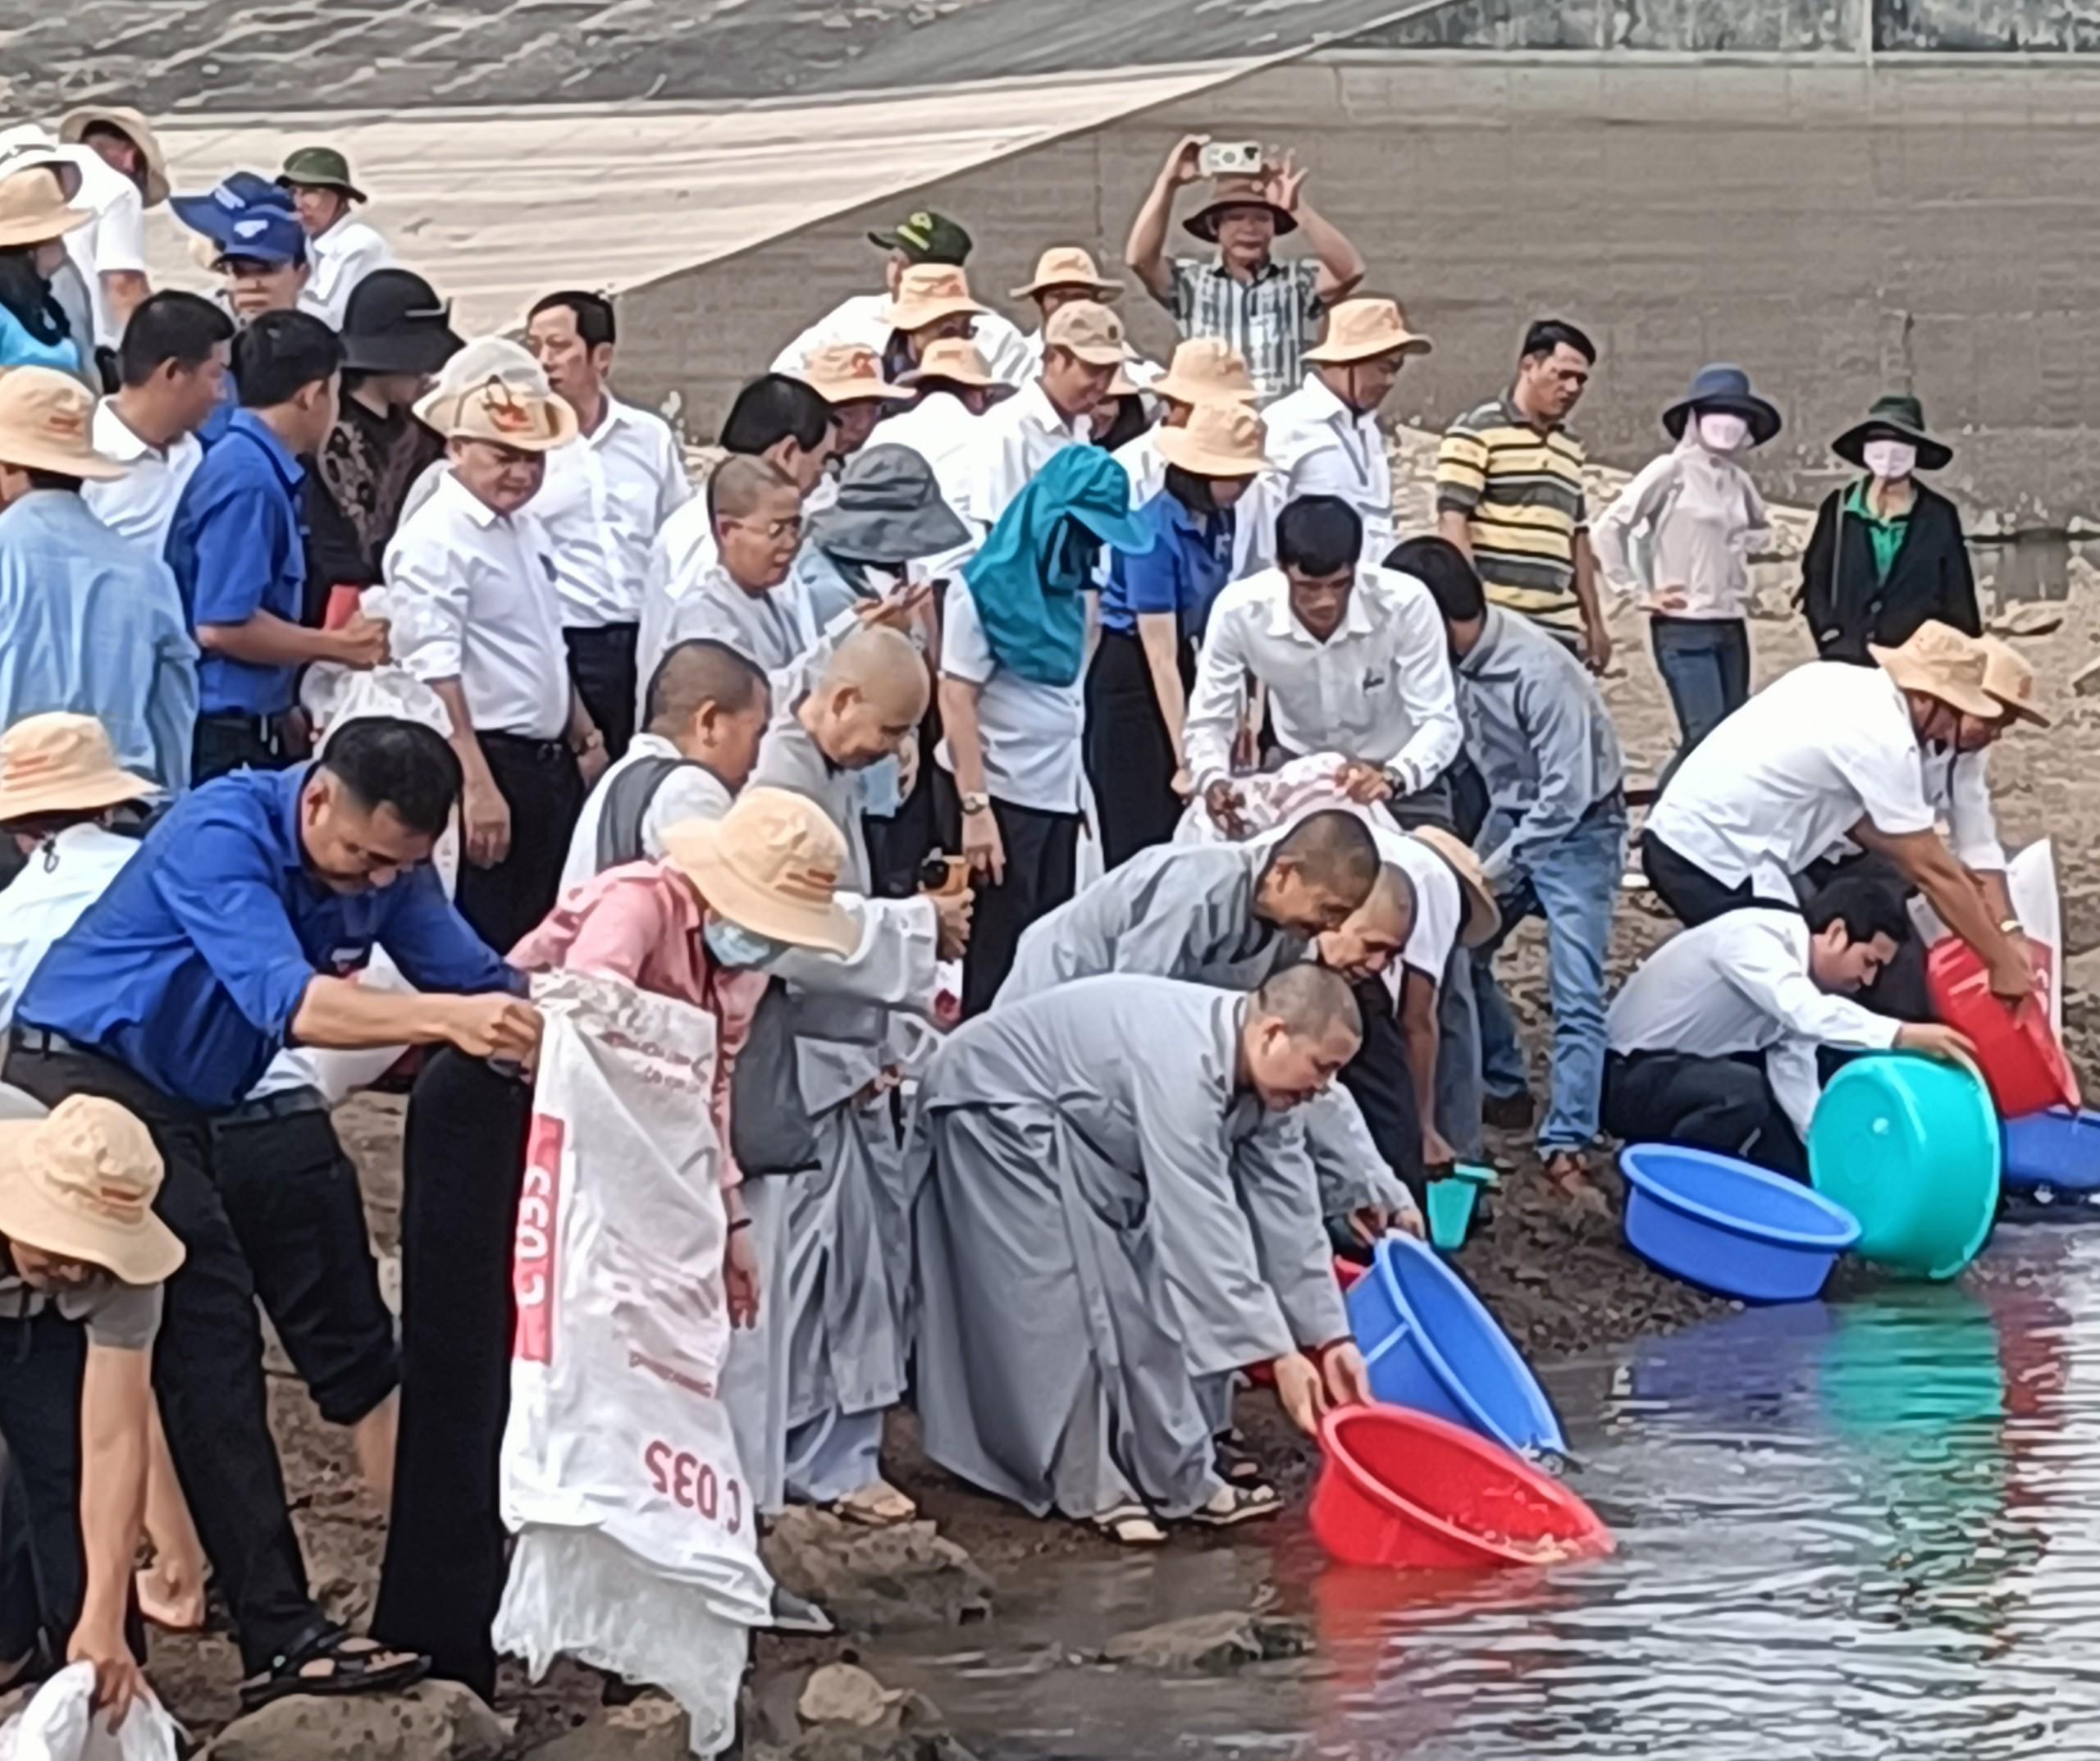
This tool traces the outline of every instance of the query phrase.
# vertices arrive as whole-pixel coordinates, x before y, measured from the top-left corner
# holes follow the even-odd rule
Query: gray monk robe
[[[1075,979],[1117,972],[1140,973],[1243,992],[1256,989],[1275,973],[1312,957],[1308,941],[1257,917],[1254,909],[1259,880],[1273,849],[1239,844],[1169,845],[1150,847],[1102,877],[1025,931],[994,1007],[1036,995]],[[1407,1195],[1378,1149],[1353,1097],[1338,1087],[1320,1096],[1302,1115],[1318,1180],[1321,1214],[1338,1218],[1364,1208],[1400,1209]]]
[[[819,1166],[813,1171],[751,1181],[744,1188],[762,1268],[760,1326],[735,1339],[724,1385],[742,1458],[760,1509],[776,1512],[788,1495],[828,1503],[874,1482],[883,1415],[906,1388],[903,1298],[910,1246],[899,1143],[888,1095],[868,1097],[870,1083],[900,1055],[901,1032],[892,1010],[908,1002],[929,1006],[936,989],[938,918],[930,901],[863,898],[856,904],[864,924],[861,947],[845,962],[801,952],[782,956],[769,969],[790,981],[796,996],[797,1082],[815,1129]],[[865,896],[870,882],[856,773],[833,768],[795,715],[793,701],[784,703],[765,734],[751,785],[788,788],[815,801],[842,833],[849,855],[840,887]]]
[[[914,1268],[918,1300],[916,1396],[926,1453],[952,1472],[1029,1509],[1093,1518],[1137,1495],[1162,1517],[1186,1516],[1218,1492],[1210,1424],[1191,1382],[1344,1337],[1349,1328],[1313,1200],[1313,1177],[1295,1120],[1235,1091],[1238,1041],[1246,997],[1154,977],[1114,975],[1079,980],[967,1022],[934,1054],[922,1080],[911,1137]]]

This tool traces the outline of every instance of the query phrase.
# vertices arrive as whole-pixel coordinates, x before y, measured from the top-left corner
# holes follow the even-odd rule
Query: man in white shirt
[[[915,369],[902,376],[898,383],[916,395],[911,405],[880,420],[868,438],[867,445],[899,445],[909,447],[927,460],[952,510],[964,517],[985,413],[1012,390],[993,377],[975,343],[951,338],[931,344]]]
[[[1121,298],[1123,283],[1102,276],[1090,253],[1080,247],[1052,247],[1041,253],[1034,278],[1026,285],[1011,290],[1011,298],[1033,301],[1043,321],[1024,338],[1031,374],[1040,370],[1046,344],[1045,331],[1048,321],[1061,306],[1084,302],[1108,305]],[[1140,388],[1150,390],[1161,376],[1161,367],[1131,352],[1125,356],[1125,372]]]
[[[1649,816],[1641,839],[1644,871],[1659,896],[1688,926],[1751,902],[1792,905],[1798,878],[1844,837],[1886,858],[1984,961],[1993,993],[2012,1001],[2030,992],[2033,975],[2025,947],[2000,927],[1964,868],[1939,835],[1923,787],[1921,746],[1956,740],[1964,716],[1996,721],[2004,708],[1984,687],[1988,655],[1972,637],[1929,620],[1898,649],[1870,648],[1875,667],[1814,661],[1781,677],[1721,723],[1680,764]]]
[[[166,201],[170,191],[165,159],[153,130],[142,113],[126,107],[103,106],[76,109],[62,120],[58,135],[80,175],[80,189],[71,199],[74,208],[94,214],[93,222],[66,238],[66,249],[89,289],[97,349],[117,349],[130,316],[152,290],[145,259],[144,213]]]
[[[1326,339],[1304,355],[1310,369],[1300,388],[1280,399],[1267,410],[1270,455],[1287,485],[1287,500],[1314,494],[1337,496],[1354,507],[1363,522],[1364,559],[1381,564],[1394,540],[1392,472],[1386,437],[1376,417],[1409,356],[1430,352],[1430,340],[1411,331],[1398,303],[1385,299],[1356,299],[1336,305],[1327,315]]]
[[[1131,389],[1121,373],[1126,349],[1121,321],[1105,306],[1080,301],[1059,308],[1046,325],[1043,362],[1039,373],[985,417],[966,514],[988,530],[1043,465],[1069,445],[1085,444],[1092,433],[1091,419],[1106,399]]]
[[[1443,623],[1425,587],[1414,578],[1362,562],[1362,522],[1347,502],[1315,495],[1288,504],[1276,522],[1279,568],[1228,586],[1212,608],[1186,719],[1184,738],[1194,795],[1229,833],[1238,823],[1241,795],[1231,776],[1233,746],[1248,709],[1248,678],[1267,688],[1276,740],[1289,757],[1334,750],[1347,756],[1353,799],[1384,801],[1403,824],[1449,818],[1448,796],[1440,780],[1459,749],[1461,735]]]
[[[527,509],[544,481],[546,454],[576,439],[576,416],[560,399],[492,383],[458,392],[434,394],[417,405],[417,416],[447,438],[451,468],[397,532],[385,556],[386,583],[393,591],[395,657],[444,701],[464,777],[462,810],[464,853],[456,902],[490,947],[507,952],[554,906],[563,865],[587,790],[605,768],[604,742],[568,677],[552,541]]]
[[[859,344],[883,356],[894,329],[888,315],[906,269],[927,264],[962,268],[973,245],[970,234],[956,222],[935,212],[914,212],[891,230],[870,233],[870,241],[888,252],[884,294],[851,296],[791,342],[772,363],[774,372],[799,376],[817,349],[842,344]],[[1019,386],[1032,375],[1034,366],[1020,331],[1003,316],[981,309],[971,334],[997,378],[1004,383]]]
[[[614,761],[623,754],[632,732],[638,689],[637,651],[639,619],[651,545],[665,521],[692,495],[678,441],[662,418],[624,404],[612,395],[608,381],[614,364],[616,326],[612,302],[589,292],[568,290],[542,297],[527,315],[526,341],[547,374],[550,387],[578,416],[579,440],[548,454],[546,481],[532,509],[553,541],[570,673]]]
[[[353,182],[347,158],[335,148],[317,146],[296,150],[286,160],[276,183],[291,195],[308,239],[310,273],[299,296],[299,305],[339,330],[342,327],[349,294],[365,276],[395,262],[390,247],[375,229],[354,216],[351,209],[368,198]]]
[[[830,345],[814,352],[800,376],[824,398],[833,412],[834,433],[825,487],[835,486],[837,469],[842,461],[866,446],[887,406],[911,395],[906,387],[886,381],[876,351],[856,344]]]
[[[1834,881],[1801,910],[1751,905],[1685,930],[1663,945],[1637,969],[1609,1009],[1603,1123],[1624,1142],[1685,1144],[1742,1158],[1800,1179],[1806,1173],[1803,1147],[1821,1090],[1818,1052],[1824,1046],[1855,1052],[1901,1048],[1950,1058],[1974,1050],[1959,1033],[1938,1024],[1909,1024],[1871,1012],[1847,998],[1874,980],[1912,935],[1909,916],[1893,892],[1862,876]]]
[[[92,420],[91,439],[97,452],[130,466],[122,477],[83,483],[83,499],[103,523],[158,557],[161,555],[184,487],[203,460],[203,449],[196,435],[221,404],[235,326],[231,318],[208,300],[186,291],[167,290],[148,297],[133,313],[117,354],[121,388],[98,404]]]

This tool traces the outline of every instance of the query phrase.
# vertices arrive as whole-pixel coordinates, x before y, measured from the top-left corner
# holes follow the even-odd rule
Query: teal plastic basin
[[[1969,1069],[1901,1052],[1862,1056],[1845,1065],[1827,1087],[1811,1124],[1808,1148],[1812,1184],[1858,1220],[1861,1232],[1855,1252],[1900,1275],[1938,1280],[1953,1277],[1973,1259],[1990,1232],[1998,1205],[2002,1152],[1998,1118],[1984,1082]]]

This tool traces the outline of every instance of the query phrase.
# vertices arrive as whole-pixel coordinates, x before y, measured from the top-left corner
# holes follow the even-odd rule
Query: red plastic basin
[[[2035,992],[2013,1009],[1990,992],[1986,970],[1973,948],[1952,935],[1933,946],[1927,957],[1928,988],[1935,1011],[1942,1020],[1967,1035],[1977,1047],[1977,1060],[2001,1116],[2016,1119],[2057,1106],[2078,1107],[2080,1095],[2075,1076],[2051,1028],[2053,960],[2049,947],[2029,942],[2035,983]]]
[[[1367,1266],[1335,1256],[1333,1260],[1333,1269],[1339,1287],[1344,1295],[1370,1269]],[[1245,1373],[1250,1384],[1258,1386],[1273,1386],[1273,1373],[1267,1362],[1248,1366]]]
[[[1563,1485],[1476,1432],[1418,1411],[1386,1405],[1338,1408],[1323,1421],[1321,1436],[1326,1458],[1309,1514],[1315,1535],[1330,1555],[1342,1564],[1463,1570],[1548,1564],[1608,1554],[1614,1544],[1609,1530],[1582,1500]]]

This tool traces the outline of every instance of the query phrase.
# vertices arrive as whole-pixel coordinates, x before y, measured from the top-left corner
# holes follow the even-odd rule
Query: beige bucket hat
[[[1156,398],[1191,405],[1229,402],[1253,404],[1260,399],[1244,358],[1221,338],[1199,337],[1182,341],[1175,349],[1167,371],[1147,388]]]
[[[143,202],[148,209],[166,202],[171,189],[165,154],[148,119],[137,109],[122,106],[89,106],[76,109],[62,118],[58,128],[61,141],[70,145],[82,143],[88,130],[98,125],[116,130],[129,138],[139,150],[146,164]]]
[[[1157,440],[1158,453],[1168,463],[1203,477],[1252,479],[1267,468],[1265,426],[1259,417],[1237,402],[1196,404],[1185,427],[1158,429]]]
[[[0,1122],[0,1235],[51,1254],[104,1268],[125,1284],[144,1287],[161,1284],[184,1263],[185,1247],[150,1208],[163,1179],[163,1162],[144,1124],[116,1102],[98,1097],[73,1094],[40,1120]]]
[[[860,925],[835,900],[847,855],[842,834],[806,796],[777,787],[747,787],[720,820],[687,819],[667,829],[664,840],[668,859],[696,885],[708,906],[738,926],[791,946],[818,949],[844,957],[860,946]]]
[[[1216,242],[1221,212],[1233,207],[1258,207],[1268,208],[1274,219],[1276,237],[1297,230],[1299,222],[1295,216],[1274,202],[1267,177],[1241,174],[1225,174],[1213,180],[1211,190],[1203,205],[1183,222],[1186,232],[1208,242]]]
[[[1012,299],[1026,299],[1053,289],[1083,287],[1090,290],[1097,301],[1107,302],[1121,296],[1123,283],[1102,276],[1090,253],[1078,247],[1054,247],[1044,251],[1039,257],[1034,279],[1028,285],[1010,290]]]
[[[436,390],[415,404],[415,415],[446,439],[485,441],[530,453],[546,453],[572,442],[579,432],[574,409],[556,395],[536,393],[494,376],[458,390]]]
[[[1324,340],[1304,352],[1307,362],[1326,364],[1348,364],[1390,356],[1429,353],[1433,345],[1429,337],[1411,331],[1399,304],[1388,299],[1367,298],[1342,301],[1329,311]]]
[[[929,379],[938,379],[979,389],[1012,390],[993,374],[981,351],[970,341],[958,338],[944,338],[925,346],[916,367],[899,376],[899,385],[911,389]]]
[[[96,400],[79,381],[52,368],[25,366],[0,371],[0,463],[21,469],[43,470],[84,480],[106,481],[122,477],[129,468],[94,450],[89,428]]]
[[[1981,642],[1938,620],[1927,620],[1901,646],[1891,648],[1868,643],[1868,654],[1901,689],[1928,695],[1966,714],[1997,720],[2006,709],[1986,687],[1988,655]]]
[[[910,266],[902,271],[895,296],[882,314],[882,322],[895,331],[913,331],[952,316],[982,316],[988,310],[972,299],[966,273],[959,266],[925,263]]]
[[[1457,874],[1467,906],[1460,936],[1461,943],[1468,948],[1481,946],[1495,934],[1502,924],[1500,906],[1478,857],[1470,847],[1454,834],[1434,825],[1415,828],[1411,835],[1441,856]]]
[[[55,164],[24,164],[0,180],[0,246],[16,247],[38,244],[54,240],[88,223],[93,216],[69,208]]]
[[[906,388],[884,380],[879,359],[874,350],[861,344],[837,344],[818,349],[810,354],[798,377],[833,404],[868,401],[884,401],[908,395]]]
[[[152,797],[161,792],[153,782],[121,769],[107,732],[95,718],[67,712],[49,712],[26,717],[0,735],[0,825],[52,814],[94,811]]]
[[[1089,365],[1122,367],[1129,355],[1123,323],[1116,314],[1096,301],[1080,301],[1058,308],[1046,322],[1043,331],[1044,348],[1060,347]]]
[[[1977,640],[1987,655],[1983,687],[2009,716],[2045,728],[2051,725],[2051,719],[2034,705],[2039,691],[2036,671],[2025,656],[2000,637],[1987,635]]]

